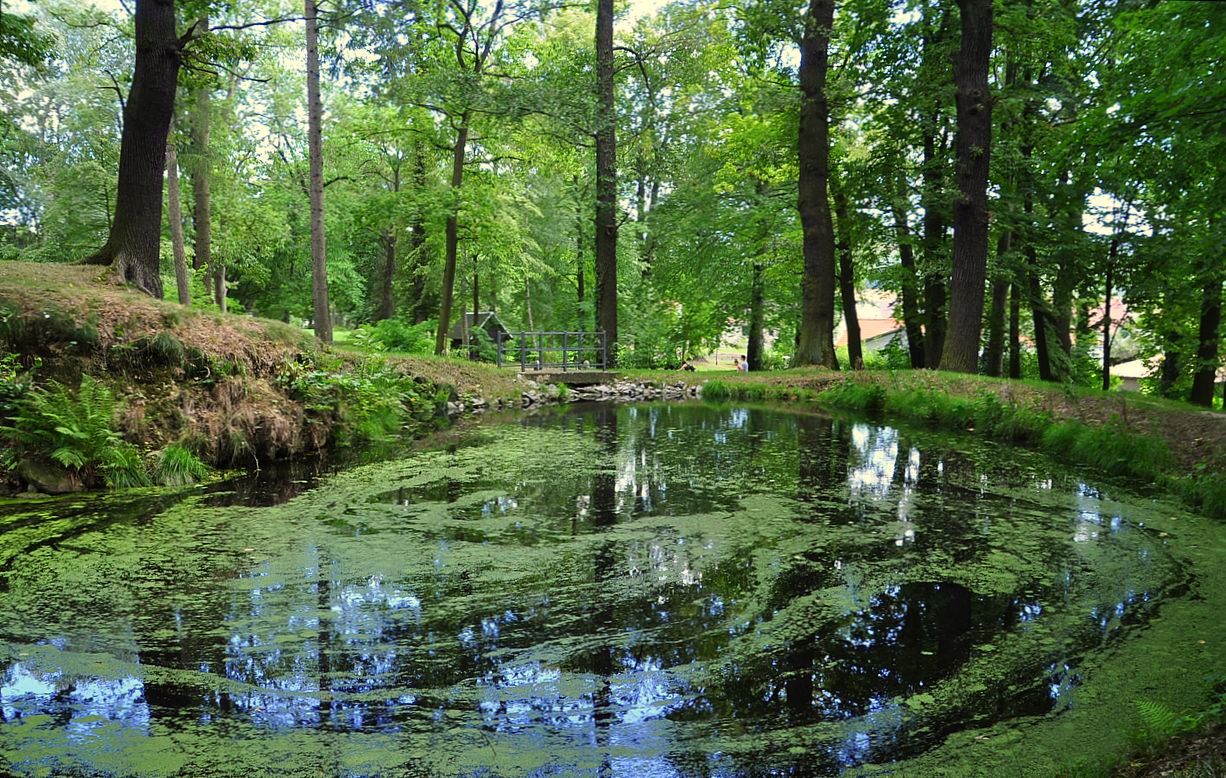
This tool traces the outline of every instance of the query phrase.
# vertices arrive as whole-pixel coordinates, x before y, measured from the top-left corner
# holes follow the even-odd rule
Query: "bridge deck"
[[[617,375],[614,371],[591,370],[574,370],[546,369],[536,370],[530,369],[522,372],[522,375],[535,381],[573,386],[587,386],[610,383],[614,381]]]

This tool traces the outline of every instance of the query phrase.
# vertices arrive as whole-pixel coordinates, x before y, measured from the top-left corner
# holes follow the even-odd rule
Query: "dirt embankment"
[[[109,282],[99,267],[5,262],[0,263],[0,348],[17,358],[24,380],[45,388],[57,382],[74,388],[85,374],[102,381],[120,402],[115,426],[125,439],[149,452],[174,443],[188,447],[206,462],[221,467],[242,466],[310,453],[378,432],[378,428],[434,418],[449,391],[393,362],[323,348],[310,332],[276,321],[194,308],[154,299]]]

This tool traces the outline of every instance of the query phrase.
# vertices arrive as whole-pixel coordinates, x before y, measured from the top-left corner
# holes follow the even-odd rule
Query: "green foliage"
[[[402,319],[393,318],[362,326],[354,331],[350,342],[357,346],[373,351],[386,352],[395,352],[419,355],[433,354],[435,343],[436,320],[430,320],[417,324],[412,324]]]
[[[428,393],[426,386],[392,367],[384,360],[371,358],[354,365],[342,365],[335,358],[320,357],[286,362],[283,366],[277,380],[292,398],[303,403],[308,412],[331,423],[332,441],[343,446],[358,442],[380,440],[399,432],[411,421],[425,421],[437,413],[438,399]]]
[[[31,382],[31,373],[23,369],[18,355],[13,353],[1,353],[0,358],[0,422],[6,420],[16,411],[21,400],[29,390]]]
[[[1163,740],[1168,739],[1180,732],[1183,722],[1182,717],[1167,706],[1155,701],[1147,699],[1141,699],[1134,703],[1146,736],[1150,738]]]
[[[209,468],[191,451],[180,445],[171,445],[156,454],[152,475],[155,482],[161,485],[175,487],[188,485],[202,481],[208,476]]]
[[[148,484],[139,450],[119,437],[113,426],[116,403],[110,391],[101,383],[87,375],[82,377],[79,390],[75,392],[59,383],[33,389],[19,400],[10,426],[0,428],[0,434],[16,449],[18,457],[44,457],[80,474],[87,482],[101,480],[113,488]]]

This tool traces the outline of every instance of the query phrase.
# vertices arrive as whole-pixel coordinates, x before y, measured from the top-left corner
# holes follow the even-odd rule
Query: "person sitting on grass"
[[[745,355],[741,355],[738,361],[737,369],[741,372],[748,372],[749,368],[747,358]]]

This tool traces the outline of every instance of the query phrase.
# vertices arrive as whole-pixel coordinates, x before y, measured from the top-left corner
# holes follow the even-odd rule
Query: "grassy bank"
[[[703,392],[707,399],[809,402],[828,408],[882,414],[944,429],[973,432],[999,441],[1039,448],[1062,460],[1090,466],[1140,485],[1156,485],[1174,494],[1205,515],[1226,519],[1226,416],[1181,404],[1132,395],[1098,393],[1062,387],[930,372],[842,374],[806,370],[789,382],[787,373],[762,374],[753,378],[737,376],[706,381]]]
[[[105,485],[120,487],[154,482],[175,484],[200,478],[204,465],[221,468],[252,466],[433,426],[452,390],[398,359],[323,348],[309,332],[277,321],[191,308],[147,297],[112,283],[93,267],[0,262],[0,467],[0,478],[11,487],[63,492]]]

